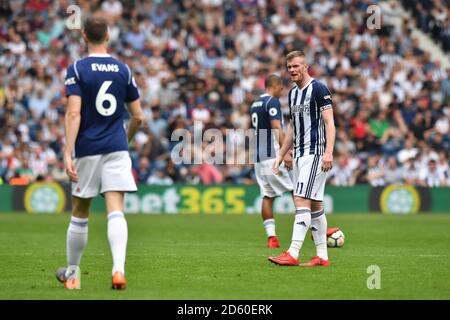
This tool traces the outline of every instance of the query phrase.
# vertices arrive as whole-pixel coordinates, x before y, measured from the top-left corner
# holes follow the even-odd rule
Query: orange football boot
[[[79,279],[75,277],[72,277],[70,278],[64,282],[64,286],[68,289],[71,290],[76,289],[80,289],[80,281]]]
[[[112,289],[122,290],[126,289],[126,280],[123,273],[119,271],[116,271],[113,276],[112,279]]]
[[[69,289],[70,290],[77,289],[77,290],[81,288],[80,281],[81,272],[79,267],[77,266],[75,267],[71,267],[70,272],[67,276],[66,272],[67,274],[67,268],[59,268],[57,272],[57,279],[64,284],[65,288]]]
[[[300,264],[301,267],[307,267],[320,266],[324,266],[326,267],[331,265],[331,263],[327,260],[322,259],[319,257],[317,256],[315,256],[308,262]]]
[[[299,259],[296,259],[291,256],[287,250],[280,255],[275,257],[269,257],[268,259],[269,261],[278,265],[294,266],[298,266],[299,264]]]

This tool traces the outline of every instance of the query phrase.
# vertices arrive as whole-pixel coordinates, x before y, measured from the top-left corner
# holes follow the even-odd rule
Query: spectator
[[[384,138],[389,134],[390,125],[387,119],[387,115],[388,111],[380,111],[377,115],[375,119],[371,119],[369,122],[371,131],[378,140],[380,141]]]
[[[238,109],[233,111],[231,118],[232,124],[234,128],[241,129],[248,129],[250,125],[250,117],[249,113],[248,108],[245,104],[241,104]]]
[[[420,185],[420,180],[419,178],[420,170],[417,163],[415,158],[408,158],[404,163],[402,168],[403,174],[403,179],[406,184],[413,185]]]
[[[417,155],[419,151],[418,149],[414,147],[414,138],[410,136],[410,137],[405,140],[404,147],[397,154],[397,159],[400,164],[404,164],[410,160],[410,159],[414,159]]]
[[[29,107],[33,117],[37,121],[42,115],[49,107],[50,104],[48,98],[44,96],[44,90],[42,89],[38,89],[31,97],[29,103]]]
[[[223,182],[223,176],[221,172],[212,164],[203,163],[205,164],[198,165],[193,168],[192,168],[191,172],[194,174],[199,176],[201,180],[201,183],[205,185],[215,184],[219,184]]]
[[[139,51],[143,50],[144,47],[145,37],[141,30],[139,29],[139,25],[135,24],[132,25],[132,29],[128,34],[127,32],[126,39],[127,43],[131,45],[131,46],[134,50]]]
[[[424,168],[420,174],[420,185],[428,187],[439,187],[446,186],[447,184],[446,177],[445,177],[443,172],[438,170],[437,164],[436,160],[432,159],[428,161],[428,166]]]
[[[401,184],[403,181],[403,173],[401,167],[398,166],[396,157],[392,156],[388,158],[387,163],[384,170],[384,180],[385,184]]]
[[[49,174],[51,178],[55,181],[61,182],[64,183],[68,183],[69,181],[69,179],[67,175],[64,167],[64,163],[60,161],[61,162],[57,162],[53,165],[49,166]]]
[[[102,2],[101,9],[114,21],[118,20],[121,16],[123,11],[123,7],[121,2],[117,0],[107,0]]]
[[[150,170],[150,163],[148,158],[146,157],[141,157],[139,160],[139,167],[137,168],[138,182],[141,183],[146,183],[151,173]]]
[[[367,180],[370,185],[374,187],[381,186],[385,185],[384,175],[385,177],[384,170],[379,164],[379,158],[376,156],[369,156],[367,161],[368,165],[367,174]]]
[[[148,185],[172,185],[173,181],[167,174],[165,167],[160,166],[155,169],[155,171],[148,177],[147,182]]]
[[[205,101],[206,103],[205,98],[201,96],[196,99],[196,104],[194,108],[191,113],[192,120],[196,123],[200,123],[201,127],[202,129],[204,125],[204,124],[209,123],[211,118],[211,112],[207,109],[206,108]]]
[[[337,162],[333,167],[330,174],[330,184],[337,186],[353,186],[356,181],[356,172],[352,166],[349,158],[345,153],[337,157]]]
[[[164,130],[167,126],[167,120],[163,119],[161,114],[161,110],[159,106],[154,106],[152,109],[152,119],[150,122],[149,126],[150,130],[154,136],[158,139],[162,137],[163,134],[164,136]]]
[[[447,74],[446,78],[443,79],[441,83],[441,89],[444,95],[444,99],[445,101],[449,101],[450,99],[450,68],[447,69]]]

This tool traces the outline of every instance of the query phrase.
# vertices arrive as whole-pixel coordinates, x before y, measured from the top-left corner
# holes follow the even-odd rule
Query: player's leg
[[[279,242],[276,236],[276,226],[274,217],[273,212],[273,201],[276,194],[270,184],[268,180],[270,174],[274,175],[271,171],[270,162],[266,160],[255,164],[255,174],[258,185],[259,185],[261,194],[263,198],[262,203],[261,209],[261,213],[263,221],[263,225],[267,236],[267,246],[270,248],[279,248]]]
[[[280,245],[275,233],[275,221],[273,211],[273,204],[276,196],[281,196],[288,191],[292,193],[293,189],[292,180],[290,175],[287,169],[283,166],[280,167],[278,175],[277,173],[275,176],[271,170],[273,165],[274,159],[272,159],[267,161],[267,169],[269,173],[266,178],[268,185],[268,189],[270,189],[270,193],[266,193],[266,195],[263,199],[263,216],[264,222],[268,236],[268,246],[272,248],[278,248]],[[273,228],[273,234],[271,234],[271,228]],[[268,197],[267,194],[273,195]]]
[[[317,255],[313,257],[310,261],[300,265],[303,266],[329,266],[330,264],[327,251],[327,220],[323,208],[323,201],[325,185],[327,177],[327,173],[322,171],[319,165],[316,171],[315,177],[307,192],[306,196],[310,197],[311,201],[311,207],[312,211],[311,218],[311,230],[316,247]],[[321,156],[320,158],[320,164],[322,161]]]
[[[124,280],[125,269],[126,251],[128,235],[128,229],[126,220],[123,211],[124,192],[109,191],[104,193],[107,211],[108,212],[107,217],[108,221],[107,228],[107,233],[113,260],[113,266],[112,271],[114,288],[123,289],[125,285],[125,278]]]
[[[125,289],[125,267],[126,251],[128,236],[128,229],[124,214],[124,193],[128,191],[137,191],[135,182],[131,172],[131,160],[128,152],[122,151],[104,155],[102,169],[102,185],[101,192],[105,197],[108,221],[108,240],[110,245],[113,261],[112,276],[112,285],[114,289]]]
[[[316,155],[309,155],[298,158],[294,164],[294,175],[296,178],[294,186],[294,202],[296,210],[291,245],[288,251],[293,258],[297,259],[307,233],[311,224],[311,206],[312,204],[310,192],[315,180],[317,168],[320,163],[320,156]]]
[[[263,223],[268,240],[267,244],[269,248],[278,248],[280,247],[278,239],[276,235],[276,226],[273,211],[273,204],[274,198],[270,197],[264,196],[262,202],[262,215]]]
[[[67,270],[66,268],[64,283],[66,288],[71,289],[80,289],[80,282],[81,278],[80,265],[82,255],[88,240],[88,220],[91,198],[80,198],[73,196],[72,199],[72,214],[70,223],[67,232],[66,250],[67,258]]]
[[[293,258],[298,259],[298,256],[311,223],[311,200],[298,196],[294,196],[294,202],[296,210],[292,236],[291,244],[288,250],[289,253]]]
[[[269,261],[270,261],[279,265],[299,265],[299,254],[311,222],[311,201],[308,199],[302,198],[298,196],[294,196],[294,202],[296,209],[295,218],[293,226],[292,238],[291,243],[289,249],[280,255],[276,257],[269,257]]]
[[[79,267],[82,255],[88,239],[88,220],[89,210],[92,198],[98,195],[100,180],[100,175],[97,169],[102,156],[89,156],[80,158],[74,160],[75,167],[77,171],[79,178],[77,182],[72,184],[72,214],[70,223],[67,232],[66,248],[67,256],[67,268],[60,268],[57,273],[58,280],[64,283],[66,287],[71,289],[80,288],[80,269]]]
[[[327,245],[327,219],[324,211],[322,202],[316,201],[312,201],[311,226],[311,231],[316,248],[317,256],[324,260],[328,260]]]
[[[293,226],[292,239],[289,249],[281,255],[277,257],[270,257],[269,260],[280,265],[298,265],[299,260],[298,259],[300,250],[303,244],[306,234],[309,229],[311,222],[311,200],[306,197],[306,191],[314,176],[310,174],[313,169],[316,162],[316,157],[312,156],[305,156],[294,160],[294,170],[293,174],[294,180],[294,202],[296,210],[295,213],[295,218]]]

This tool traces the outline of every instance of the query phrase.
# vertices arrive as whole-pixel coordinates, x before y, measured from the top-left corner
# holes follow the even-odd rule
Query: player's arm
[[[284,139],[284,133],[281,125],[281,121],[277,119],[278,120],[272,120],[270,121],[271,125],[271,129],[275,132],[278,139],[278,142],[280,146],[282,146]]]
[[[333,157],[333,153],[335,141],[335,136],[336,132],[333,115],[333,111],[331,107],[322,111],[322,116],[324,121],[326,136],[326,146],[325,151],[323,157],[322,169],[324,172],[329,171],[332,167]]]
[[[282,145],[277,156],[272,168],[275,174],[277,174],[279,169],[280,164],[282,163],[284,158],[290,149],[291,149],[293,141],[293,131],[292,126],[293,125],[289,124],[287,132]]]
[[[333,161],[333,153],[335,141],[335,136],[336,132],[333,115],[332,104],[332,100],[331,93],[325,85],[321,84],[317,87],[316,98],[316,102],[319,109],[324,122],[325,128],[326,147],[322,159],[322,170],[325,172],[331,170]]]
[[[282,146],[285,138],[285,135],[280,120],[271,120],[271,126],[272,130],[276,133],[278,140],[279,145]],[[283,159],[285,166],[289,169],[293,168],[292,167],[292,158],[290,153],[288,152]]]
[[[64,150],[64,161],[66,169],[66,172],[69,177],[71,181],[76,182],[78,178],[72,159],[72,155],[74,150],[75,144],[79,129],[80,125],[81,117],[81,97],[77,95],[68,96],[66,113],[65,114],[65,138],[66,142]]]
[[[129,82],[127,88],[127,92],[125,101],[127,105],[129,113],[130,113],[131,117],[128,127],[127,134],[127,139],[129,144],[133,138],[144,120],[144,115],[141,106],[139,98],[140,96],[135,79],[132,75],[130,68],[127,66],[129,78]]]
[[[131,117],[128,128],[127,133],[128,142],[131,142],[136,133],[143,122],[144,120],[144,116],[139,99],[135,100],[135,101],[128,103],[128,109],[130,113]]]

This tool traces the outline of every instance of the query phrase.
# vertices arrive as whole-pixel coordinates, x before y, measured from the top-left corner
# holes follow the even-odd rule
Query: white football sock
[[[112,254],[113,262],[113,267],[112,272],[113,276],[116,271],[124,273],[126,253],[127,240],[128,234],[127,223],[124,216],[123,212],[118,211],[114,211],[108,214],[108,224],[107,229],[108,238]]]
[[[327,232],[327,221],[326,216],[323,209],[322,210],[311,213],[311,230],[312,234],[316,247],[317,256],[325,260],[328,260],[327,247],[326,230]]]
[[[79,266],[82,254],[87,243],[88,237],[88,219],[79,218],[72,216],[68,229],[67,234],[66,248],[67,254],[67,260],[68,266]]]
[[[304,241],[306,234],[309,229],[311,222],[311,212],[309,208],[303,207],[299,207],[301,208],[296,208],[296,212],[293,230],[292,240],[290,248],[288,250],[289,254],[294,258],[298,258],[300,250]]]
[[[276,232],[275,231],[276,227],[275,225],[275,221],[272,217],[272,219],[268,219],[264,220],[263,224],[266,232],[268,238],[269,237],[276,236]]]

